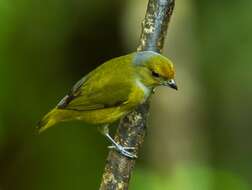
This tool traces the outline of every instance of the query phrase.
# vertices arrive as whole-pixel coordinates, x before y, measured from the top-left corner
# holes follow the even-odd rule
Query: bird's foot
[[[122,147],[126,150],[135,150],[137,148],[133,147]],[[107,149],[116,149],[116,146],[112,145],[107,147],[109,148]],[[120,144],[119,146],[121,146]]]
[[[133,147],[124,147],[118,144],[115,145],[109,146],[107,147],[110,149],[114,149],[123,155],[131,159],[136,159],[137,157],[136,155],[128,151],[130,150],[134,150],[137,148]]]

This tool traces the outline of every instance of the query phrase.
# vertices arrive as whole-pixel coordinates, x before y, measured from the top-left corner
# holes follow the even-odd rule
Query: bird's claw
[[[108,146],[109,149],[114,149],[123,155],[127,157],[132,159],[136,159],[137,157],[136,155],[128,151],[129,150],[134,150],[137,148],[133,147],[124,147],[118,144],[116,145]]]
[[[123,147],[124,150],[135,150],[137,148],[133,147]],[[112,145],[107,147],[109,148],[107,149],[116,149],[116,146]],[[119,144],[119,146],[120,146],[120,145]]]

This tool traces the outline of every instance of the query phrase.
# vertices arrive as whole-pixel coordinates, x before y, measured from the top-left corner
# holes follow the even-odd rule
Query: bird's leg
[[[133,150],[136,148],[132,147],[124,147],[121,145],[115,142],[113,138],[109,135],[109,130],[108,125],[104,125],[104,126],[99,127],[99,131],[114,145],[108,147],[108,148],[113,149],[114,149],[123,155],[129,158],[134,159],[138,157],[134,154],[126,150]]]

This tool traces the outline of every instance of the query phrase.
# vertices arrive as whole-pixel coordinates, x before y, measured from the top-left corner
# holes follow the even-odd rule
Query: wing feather
[[[127,101],[132,90],[133,84],[134,86],[133,77],[128,77],[133,75],[133,69],[131,65],[131,56],[125,56],[123,57],[115,58],[103,64],[94,70],[75,84],[71,90],[60,102],[57,107],[61,109],[70,109],[82,111],[86,111],[91,110],[100,109],[117,106],[123,104]]]
[[[80,95],[75,98],[67,105],[65,109],[71,109],[80,111],[84,111],[100,109],[112,107],[119,106],[123,104],[127,101],[131,90],[131,86],[126,84],[122,85],[123,84],[119,84],[120,88],[118,90],[118,84],[108,84],[102,88],[94,90],[90,92],[84,90]]]

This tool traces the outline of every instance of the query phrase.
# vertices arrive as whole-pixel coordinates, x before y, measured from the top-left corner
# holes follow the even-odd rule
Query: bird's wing
[[[84,111],[100,109],[112,107],[119,106],[127,102],[130,93],[132,89],[132,84],[128,81],[124,83],[112,80],[110,80],[103,85],[101,85],[100,81],[92,80],[88,80],[88,77],[85,77],[76,83],[69,94],[63,98],[57,106],[60,109],[66,109],[80,111]]]
[[[66,108],[69,103],[79,95],[81,91],[80,90],[82,86],[86,81],[87,80],[87,76],[86,76],[82,78],[75,84],[67,95],[61,99],[61,101],[57,104],[57,108],[63,109]]]

